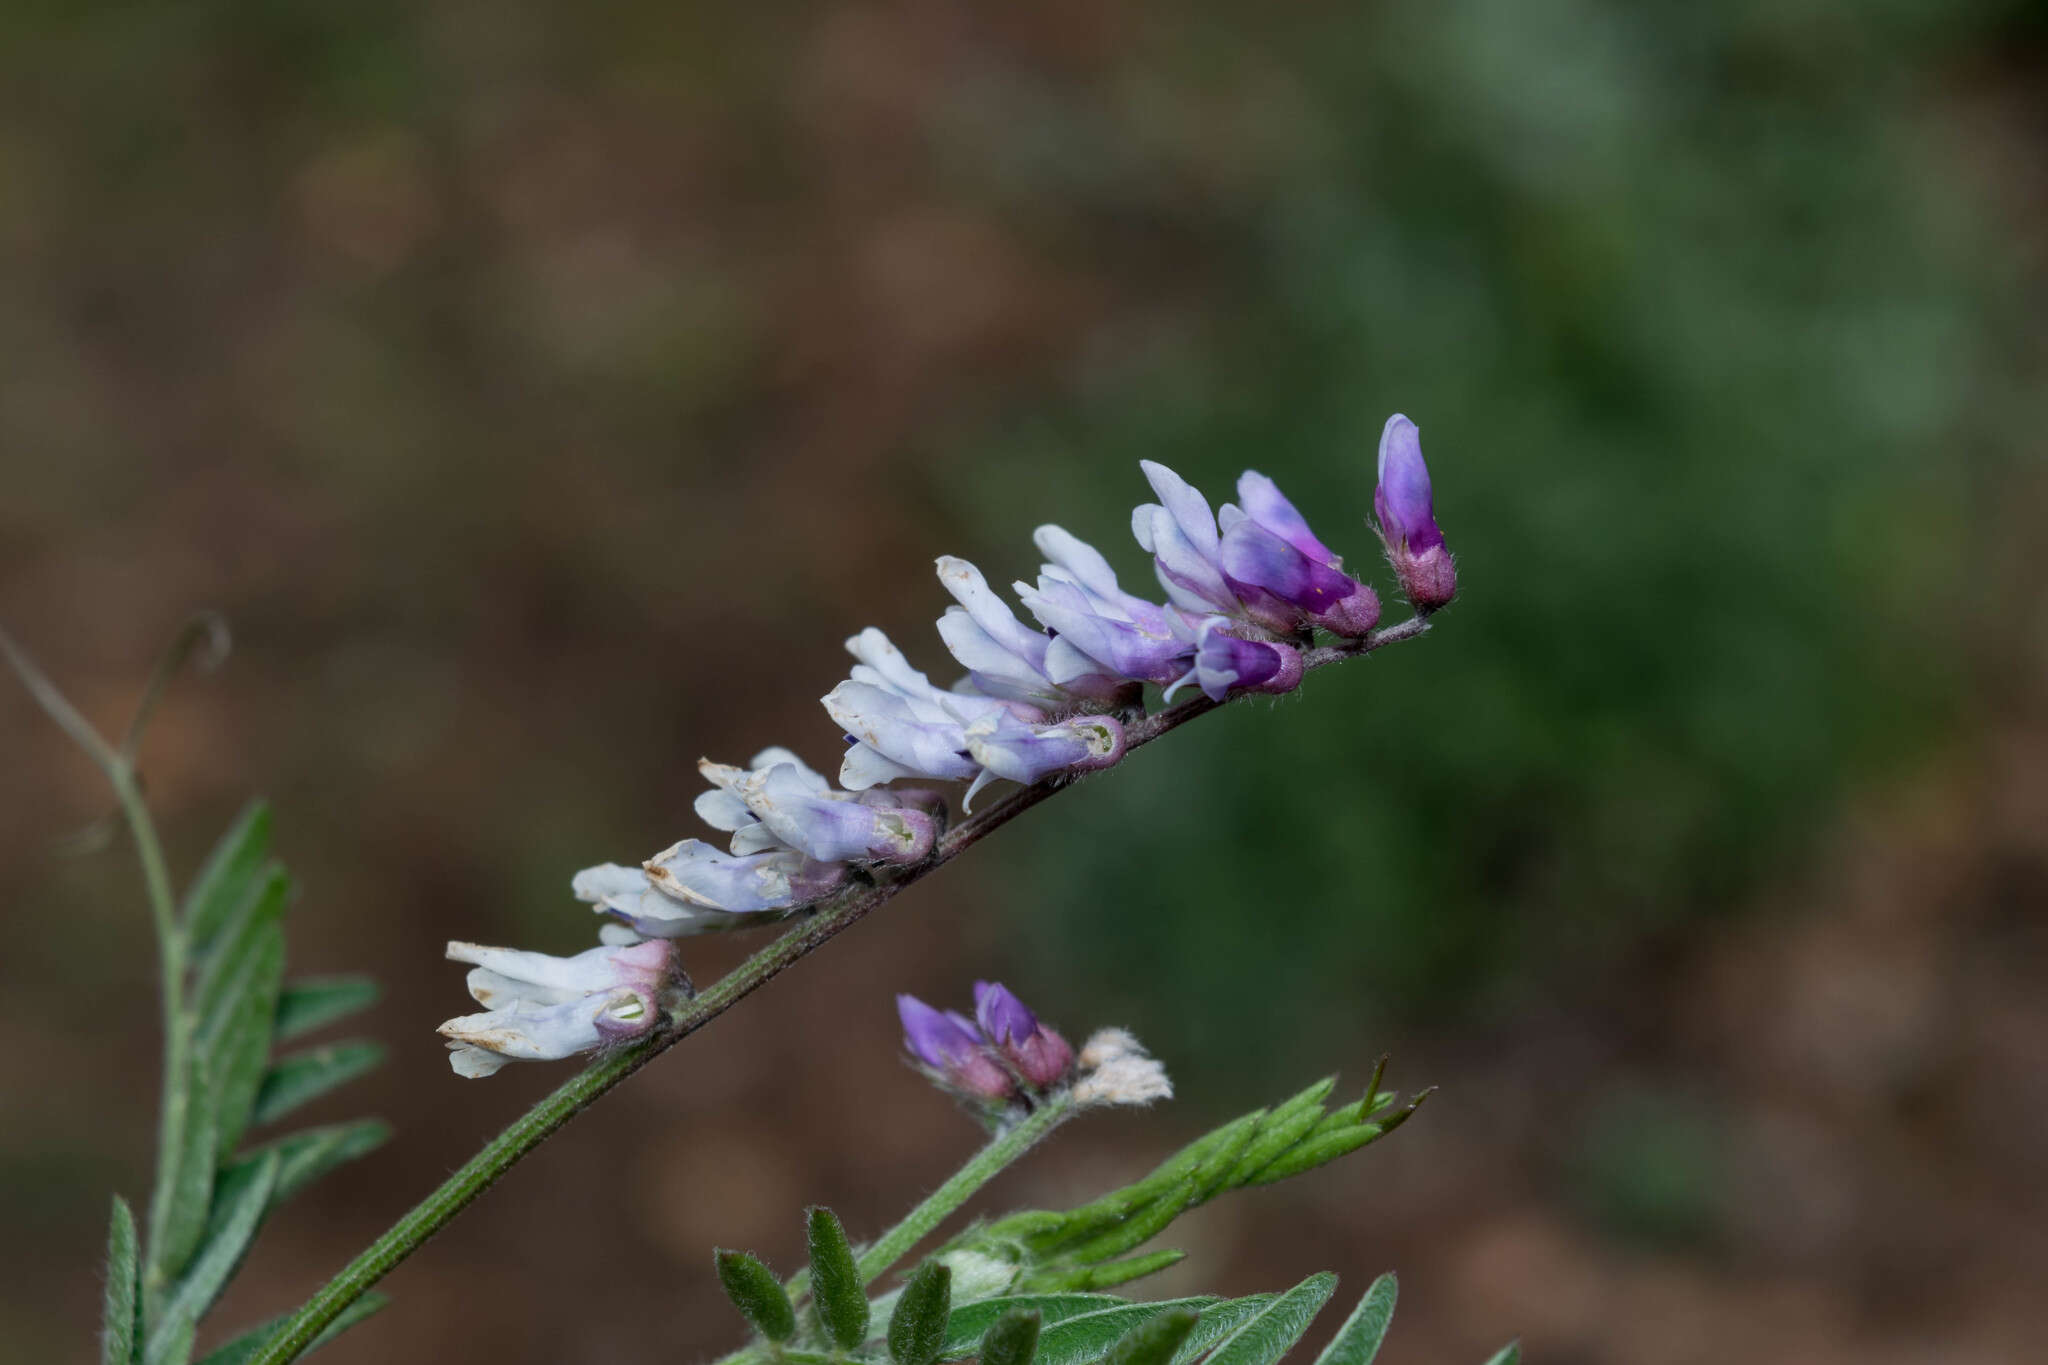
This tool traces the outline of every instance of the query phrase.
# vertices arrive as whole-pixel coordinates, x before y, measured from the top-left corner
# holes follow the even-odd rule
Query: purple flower
[[[1294,690],[1304,673],[1300,652],[1285,644],[1246,640],[1230,633],[1230,622],[1220,617],[1208,617],[1201,625],[1192,667],[1165,691],[1167,701],[1182,687],[1192,682],[1213,701],[1222,701],[1229,690],[1234,689],[1280,694]]]
[[[973,779],[981,769],[968,752],[963,726],[986,715],[1004,713],[1041,721],[1045,714],[1037,708],[978,695],[943,691],[910,665],[883,632],[870,627],[846,642],[858,661],[848,680],[840,683],[823,699],[826,710],[854,742],[842,763],[840,780],[849,790],[863,790],[897,778],[918,776],[964,780]]]
[[[1420,447],[1418,427],[1402,414],[1394,414],[1385,425],[1378,451],[1378,481],[1374,502],[1382,541],[1405,594],[1418,612],[1427,614],[1451,601],[1456,591],[1455,568],[1433,514],[1433,489]]]
[[[1244,506],[1225,504],[1213,515],[1201,494],[1166,466],[1145,460],[1140,464],[1162,503],[1141,505],[1133,514],[1133,531],[1141,546],[1154,555],[1156,571],[1174,602],[1185,610],[1202,615],[1221,613],[1275,634],[1292,635],[1311,625],[1352,636],[1366,634],[1378,620],[1379,606],[1373,590],[1342,572],[1340,559],[1312,533],[1299,512],[1267,477],[1248,470],[1238,482]]]
[[[865,801],[851,793],[835,792],[828,781],[786,749],[770,748],[755,756],[747,770],[700,760],[699,769],[713,788],[697,797],[694,809],[712,827],[734,833],[731,849],[737,856],[790,848],[822,863],[868,860],[896,863],[916,863],[929,853],[936,832],[932,816],[892,801]]]
[[[1048,654],[1057,641],[1046,632],[1025,626],[987,583],[974,564],[947,555],[937,561],[939,579],[960,605],[948,608],[937,624],[939,633],[956,660],[969,670],[968,679],[981,694],[1040,706],[1067,708],[1077,701],[1109,701],[1115,699],[1125,683],[1106,670],[1080,671],[1065,669],[1061,680],[1055,681],[1048,668]]]
[[[671,943],[650,941],[628,947],[600,946],[567,958],[459,942],[448,944],[447,957],[474,965],[466,980],[470,993],[488,1011],[451,1019],[438,1030],[449,1042],[451,1067],[468,1079],[489,1076],[511,1060],[556,1060],[647,1033],[659,1019],[664,995],[684,981]]]
[[[1373,590],[1342,571],[1341,560],[1312,533],[1301,515],[1270,478],[1247,470],[1237,484],[1242,507],[1226,504],[1217,512],[1221,534],[1221,562],[1230,581],[1241,590],[1247,584],[1293,606],[1312,624],[1345,636],[1364,636],[1377,623],[1380,605]]]
[[[1041,1024],[1033,1013],[1002,984],[978,981],[974,985],[976,1016],[980,1029],[1025,1080],[1041,1091],[1064,1081],[1073,1062],[1073,1050],[1057,1032]]]
[[[971,1020],[951,1012],[942,1012],[907,994],[896,997],[906,1047],[934,1082],[957,1093],[985,1101],[1005,1102],[1017,1094],[1015,1082],[987,1052],[985,1041]]]
[[[1123,591],[1106,559],[1096,550],[1058,526],[1046,525],[1034,531],[1034,542],[1051,562],[1042,566],[1036,588],[1021,582],[1013,585],[1025,607],[1054,635],[1047,652],[1046,671],[1055,683],[1105,674],[1118,678],[1163,684],[1179,674],[1192,648],[1192,633],[1181,615]]]

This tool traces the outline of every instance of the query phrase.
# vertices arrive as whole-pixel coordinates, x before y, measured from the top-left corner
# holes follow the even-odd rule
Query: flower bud
[[[1287,645],[1243,639],[1229,632],[1230,622],[1221,617],[1209,617],[1201,626],[1192,668],[1164,691],[1169,702],[1176,691],[1192,682],[1213,701],[1221,702],[1231,689],[1283,694],[1298,686],[1305,670],[1299,651]]]
[[[1402,414],[1394,414],[1384,428],[1378,452],[1378,483],[1374,500],[1381,538],[1404,592],[1418,613],[1428,614],[1451,601],[1456,591],[1455,568],[1434,517],[1432,485],[1422,454],[1417,426]]]
[[[977,1021],[981,1030],[1022,1077],[1039,1091],[1051,1088],[1065,1081],[1073,1060],[1073,1050],[1057,1032],[1041,1024],[1033,1013],[1011,992],[1000,983],[974,982]]]
[[[982,1035],[973,1022],[951,1011],[941,1012],[909,994],[899,994],[897,1002],[906,1048],[934,1083],[967,1097],[986,1102],[1002,1103],[1016,1097],[1016,1083],[987,1052]]]

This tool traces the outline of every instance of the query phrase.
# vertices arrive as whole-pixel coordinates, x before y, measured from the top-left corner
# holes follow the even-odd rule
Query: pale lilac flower
[[[974,985],[977,1024],[987,1038],[1025,1081],[1042,1091],[1065,1081],[1073,1061],[1073,1049],[1056,1031],[1042,1024],[1028,1007],[1002,984],[978,981]]]
[[[664,996],[679,985],[688,988],[670,943],[649,941],[628,947],[600,946],[567,958],[459,942],[448,944],[449,959],[475,964],[466,981],[471,994],[488,1012],[449,1019],[438,1031],[449,1040],[451,1067],[471,1079],[491,1075],[511,1060],[556,1060],[645,1034],[658,1022]]]
[[[1199,629],[1191,668],[1164,691],[1169,702],[1176,691],[1192,682],[1213,701],[1221,702],[1231,689],[1281,694],[1294,690],[1303,676],[1303,663],[1299,651],[1285,644],[1247,640],[1230,633],[1231,621],[1213,616],[1205,619]]]
[[[1046,671],[1055,682],[1105,673],[1123,679],[1164,684],[1180,674],[1193,647],[1193,633],[1181,614],[1123,591],[1106,559],[1097,550],[1056,525],[1044,525],[1034,531],[1034,542],[1051,563],[1043,565],[1035,588],[1019,581],[1014,587],[1025,607],[1055,635],[1047,651]]]
[[[1096,665],[1080,669],[1064,668],[1058,681],[1054,679],[1048,657],[1058,643],[1050,633],[1023,625],[973,564],[951,555],[937,560],[939,579],[960,605],[949,607],[937,623],[939,634],[956,660],[968,670],[968,682],[981,694],[1057,710],[1069,709],[1077,702],[1111,702],[1128,688],[1122,678]],[[1053,657],[1064,661],[1064,650]]]
[[[987,1052],[986,1042],[973,1022],[953,1012],[941,1012],[909,994],[899,994],[897,1002],[906,1047],[935,1085],[981,1101],[1004,1102],[1016,1096],[1016,1082]]]
[[[991,713],[966,726],[963,732],[968,752],[982,767],[962,802],[968,808],[979,791],[994,779],[1007,779],[1027,786],[1059,771],[1087,771],[1108,767],[1120,760],[1124,751],[1123,727],[1109,715],[1081,715],[1056,725],[1034,727],[1004,713]]]
[[[1418,427],[1402,414],[1395,414],[1385,423],[1378,453],[1378,480],[1374,502],[1382,541],[1405,594],[1419,613],[1430,613],[1453,599],[1456,589],[1455,568],[1433,514],[1433,489],[1420,447]]]
[[[732,856],[695,839],[678,842],[635,869],[606,863],[579,872],[572,882],[572,894],[646,938],[668,938],[742,927],[812,903],[838,887],[848,873],[844,864],[817,862],[794,850],[783,849],[746,856]]]
[[[851,793],[834,791],[829,782],[786,749],[771,748],[756,755],[747,770],[700,760],[698,768],[713,788],[697,797],[695,811],[712,827],[732,833],[731,852],[743,856],[789,848],[824,863],[864,860],[912,864],[929,854],[936,833],[933,818],[923,811],[905,808],[893,800],[869,801]]]

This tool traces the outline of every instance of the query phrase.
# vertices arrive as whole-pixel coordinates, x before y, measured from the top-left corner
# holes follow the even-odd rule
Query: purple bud
[[[990,1101],[1005,1101],[1016,1095],[1015,1083],[985,1051],[985,1041],[970,1021],[949,1012],[940,1012],[909,994],[896,997],[906,1047],[936,1083],[963,1094]]]
[[[976,981],[974,988],[979,1027],[1030,1085],[1042,1090],[1063,1080],[1072,1062],[1072,1049],[1057,1032],[1041,1024],[1033,1013],[1002,984]]]
[[[1388,557],[1411,604],[1421,613],[1431,612],[1452,600],[1456,590],[1454,566],[1433,513],[1433,490],[1420,445],[1418,427],[1402,414],[1394,414],[1385,425],[1379,448],[1375,510]]]

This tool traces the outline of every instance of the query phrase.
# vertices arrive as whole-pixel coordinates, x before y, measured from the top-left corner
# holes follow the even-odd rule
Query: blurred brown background
[[[1028,529],[1058,519],[1139,571],[1123,528],[1142,457],[1166,459],[1215,494],[1247,463],[1276,476],[1355,565],[1370,564],[1371,440],[1395,408],[1421,422],[1465,594],[1431,638],[1205,722],[1041,811],[716,1024],[555,1139],[387,1282],[396,1303],[323,1360],[692,1361],[737,1339],[708,1267],[712,1245],[745,1245],[793,1268],[809,1201],[873,1232],[971,1150],[976,1132],[897,1062],[892,992],[959,1000],[974,975],[1000,975],[1070,1032],[1127,1022],[1168,1061],[1185,1093],[1165,1111],[1080,1124],[1008,1177],[992,1203],[1086,1198],[1218,1119],[1392,1050],[1396,1082],[1444,1089],[1399,1137],[1319,1174],[1210,1208],[1172,1232],[1194,1255],[1165,1288],[1271,1289],[1317,1269],[1403,1275],[1389,1361],[1476,1360],[1515,1333],[1539,1362],[2021,1362],[2048,1336],[2048,687],[2041,541],[2048,24],[2038,4],[1822,0],[1706,6],[1462,0],[1431,6],[528,6],[203,2],[176,6],[18,4],[0,23],[0,617],[102,726],[121,725],[156,652],[193,608],[222,608],[238,641],[224,672],[179,683],[147,742],[145,774],[181,875],[252,792],[268,795],[301,896],[289,930],[297,970],[373,972],[388,994],[364,1025],[392,1057],[314,1116],[387,1115],[398,1136],[274,1218],[218,1321],[224,1328],[288,1308],[563,1073],[539,1066],[457,1082],[430,1029],[465,1006],[449,936],[571,951],[589,940],[568,874],[693,833],[694,762],[786,741],[825,766],[839,743],[814,701],[844,669],[840,638],[877,623],[939,674],[933,554],[969,553],[999,580],[1029,571]],[[150,945],[131,858],[56,852],[109,804],[95,776],[12,686],[0,687],[0,1355],[87,1358],[108,1189],[146,1192],[157,1054]],[[701,982],[746,944],[693,949]]]

